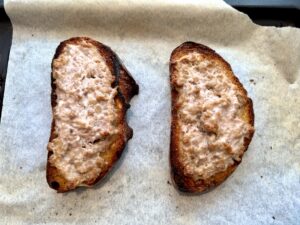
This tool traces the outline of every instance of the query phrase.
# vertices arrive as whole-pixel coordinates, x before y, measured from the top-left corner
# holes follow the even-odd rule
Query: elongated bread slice
[[[191,42],[186,42],[179,46],[172,52],[170,62],[170,79],[172,95],[172,117],[171,132],[170,159],[172,175],[173,180],[178,189],[185,192],[203,192],[207,191],[223,182],[237,167],[252,138],[254,131],[254,116],[251,98],[247,98],[247,92],[239,81],[237,77],[235,77],[229,64],[213,50],[203,45]]]
[[[126,111],[129,107],[129,101],[136,94],[138,94],[138,86],[126,69],[120,62],[115,53],[108,47],[98,42],[86,37],[76,37],[65,41],[60,44],[57,49],[52,64],[52,72],[51,76],[52,80],[52,106],[53,116],[51,134],[48,145],[47,180],[50,187],[60,192],[65,192],[76,188],[80,186],[91,186],[105,176],[119,158],[127,142],[133,135],[132,129],[127,125],[126,118]]]

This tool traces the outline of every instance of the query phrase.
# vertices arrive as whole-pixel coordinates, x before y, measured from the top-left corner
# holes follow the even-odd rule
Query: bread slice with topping
[[[238,79],[233,73],[229,64],[219,55],[213,50],[203,45],[191,42],[186,42],[179,46],[172,52],[170,60],[170,77],[172,100],[172,117],[171,130],[170,161],[173,181],[179,190],[192,193],[208,191],[223,182],[236,168],[241,161],[244,153],[246,151],[254,133],[254,116],[252,102],[247,93]]]
[[[116,55],[110,48],[96,41],[86,37],[75,37],[60,43],[57,49],[52,62],[52,71],[51,78],[52,90],[51,101],[53,117],[50,139],[48,144],[47,179],[49,186],[59,192],[65,192],[76,188],[80,186],[91,186],[105,176],[119,158],[127,142],[133,135],[132,129],[127,125],[126,118],[126,110],[130,107],[129,102],[132,97],[138,93],[138,86]]]

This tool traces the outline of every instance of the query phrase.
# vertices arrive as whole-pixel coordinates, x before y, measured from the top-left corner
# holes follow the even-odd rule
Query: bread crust
[[[126,122],[126,111],[130,106],[129,102],[133,96],[138,94],[139,88],[135,81],[125,67],[121,62],[116,54],[107,46],[101,43],[86,37],[75,37],[60,43],[56,50],[51,66],[52,70],[51,75],[51,85],[52,89],[51,96],[51,102],[52,110],[56,105],[56,92],[55,94],[56,87],[53,76],[53,63],[62,53],[67,44],[79,44],[83,40],[95,46],[105,61],[115,79],[111,87],[117,87],[118,92],[114,100],[119,109],[118,120],[122,126],[122,132],[123,138],[116,139],[112,145],[103,156],[107,161],[108,163],[98,176],[90,179],[79,186],[91,186],[95,184],[105,176],[112,168],[117,161],[121,156],[126,144],[128,140],[132,138],[133,132]],[[48,156],[46,174],[47,181],[50,187],[60,192],[65,192],[77,188],[77,187],[64,178],[57,168],[52,165],[48,160],[53,153],[48,147]],[[51,132],[49,142],[55,138],[54,127],[55,129],[55,119],[52,119]]]
[[[175,68],[176,60],[188,53],[193,52],[204,54],[212,60],[218,60],[222,62],[225,70],[229,72],[230,77],[229,78],[238,88],[247,99],[241,118],[249,124],[254,126],[254,116],[252,100],[247,96],[247,92],[233,72],[230,65],[219,55],[212,49],[204,45],[192,42],[185,42],[172,51],[170,59],[169,70],[170,68],[170,78],[172,105],[171,133],[170,152],[170,160],[171,174],[173,182],[178,189],[183,192],[198,193],[203,193],[212,189],[220,184],[233,173],[241,161],[234,161],[234,164],[228,167],[225,171],[217,173],[213,176],[207,179],[196,180],[191,176],[184,174],[184,166],[180,158],[179,151],[179,136],[180,130],[177,117],[178,105],[177,107],[178,94],[175,83]],[[254,130],[250,133],[249,138],[244,138],[244,152],[246,151],[250,143],[254,133]]]

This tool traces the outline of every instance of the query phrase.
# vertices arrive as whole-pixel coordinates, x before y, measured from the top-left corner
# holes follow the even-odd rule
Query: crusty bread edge
[[[132,97],[139,93],[139,87],[128,71],[125,67],[121,62],[116,54],[107,46],[90,38],[86,37],[74,37],[76,38],[71,38],[60,43],[60,44],[57,48],[52,61],[51,68],[53,68],[53,63],[56,58],[58,58],[67,44],[76,44],[82,40],[84,40],[94,45],[105,60],[111,72],[116,78],[112,85],[113,87],[118,86],[118,93],[116,97],[115,96],[115,101],[121,103],[122,106],[121,115],[120,115],[123,126],[124,141],[120,141],[117,148],[111,163],[106,169],[99,174],[97,178],[86,182],[79,186],[92,186],[108,174],[108,173],[121,156],[128,140],[132,138],[133,133],[132,129],[128,125],[126,119],[126,110],[130,107],[129,103]],[[66,179],[61,175],[57,169],[50,164],[49,158],[53,153],[49,151],[48,152],[46,171],[46,178],[49,186],[54,189],[58,192],[65,192],[76,188],[70,188]],[[52,110],[56,105],[56,96],[55,92],[56,88],[53,77],[53,69],[51,75],[51,102]],[[55,120],[52,118],[51,132],[49,142],[56,137],[54,135]],[[56,182],[58,178],[59,182]]]
[[[247,97],[246,109],[246,114],[247,116],[246,121],[254,127],[254,119],[253,104],[251,99],[247,96],[247,92],[242,85],[239,80],[234,74],[229,63],[224,60],[220,55],[210,48],[204,45],[192,42],[185,42],[173,50],[171,54],[169,67],[170,71],[171,97],[172,110],[171,115],[172,115],[171,124],[170,158],[171,176],[174,184],[179,190],[183,192],[196,193],[204,193],[211,190],[220,184],[228,178],[234,171],[237,167],[241,161],[234,161],[233,165],[227,168],[227,170],[216,174],[208,180],[203,180],[195,181],[191,176],[187,176],[183,173],[184,169],[180,159],[178,151],[179,145],[179,129],[177,121],[177,109],[176,104],[178,96],[174,83],[172,81],[172,76],[175,71],[174,61],[181,56],[182,56],[189,52],[194,52],[194,51],[208,55],[217,59],[223,62],[226,68],[231,76],[230,78],[234,84],[236,84],[240,91]],[[245,151],[246,151],[250,143],[254,133],[254,131],[250,134],[250,138],[245,138],[244,143]]]

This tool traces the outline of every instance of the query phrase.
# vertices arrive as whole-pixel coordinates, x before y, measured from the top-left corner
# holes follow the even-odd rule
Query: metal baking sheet
[[[0,122],[1,120],[2,104],[4,91],[5,87],[5,82],[7,67],[9,55],[10,47],[11,47],[12,31],[12,26],[9,19],[6,14],[4,8],[3,1],[0,1]]]

